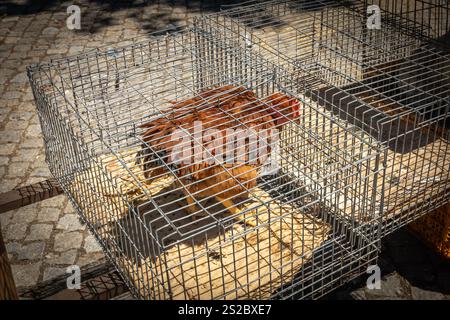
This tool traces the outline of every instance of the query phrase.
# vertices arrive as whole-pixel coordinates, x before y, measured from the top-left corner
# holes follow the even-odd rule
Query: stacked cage
[[[290,75],[258,55],[190,29],[160,37],[156,37],[121,48],[103,49],[30,67],[28,71],[44,136],[47,162],[52,173],[136,297],[146,299],[229,299],[318,298],[349,278],[366,271],[367,266],[375,263],[379,247],[380,207],[376,200],[380,196],[378,184],[383,168],[381,161],[383,149],[377,141],[355,126],[350,127],[331,112],[318,107],[316,102],[296,95]],[[223,131],[233,136],[227,153],[234,161],[223,160],[220,145],[224,140]],[[265,159],[251,157],[254,145],[265,155]],[[233,159],[239,148],[242,158]],[[240,129],[246,134],[232,135]]]
[[[254,1],[243,7],[230,8],[219,13],[202,17],[196,20],[196,27],[207,34],[218,33],[223,40],[239,42],[241,47],[255,52],[278,65],[292,77],[298,94],[317,102],[323,110],[327,110],[352,126],[357,126],[388,148],[383,161],[387,167],[384,179],[380,178],[378,185],[384,197],[376,200],[384,203],[382,235],[388,234],[448,202],[450,197],[450,149],[448,144],[450,123],[450,53],[438,43],[429,43],[424,35],[430,33],[423,28],[423,22],[412,21],[409,16],[395,15],[385,7],[380,10],[381,28],[369,26],[366,7],[367,1],[348,3],[329,1],[289,1]],[[443,6],[437,5],[438,11],[443,10]]]
[[[444,45],[449,46],[449,38],[448,33],[450,29],[450,3],[446,0],[356,0],[363,4],[363,6],[357,6],[361,9],[365,9],[361,13],[371,12],[370,6],[376,6],[383,14],[383,19],[399,27],[412,36],[421,38],[427,41],[436,42]]]

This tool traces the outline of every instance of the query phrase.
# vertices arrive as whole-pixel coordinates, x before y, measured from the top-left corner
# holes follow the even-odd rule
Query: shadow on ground
[[[325,297],[327,300],[340,299],[352,300],[355,299],[450,299],[450,262],[437,254],[428,247],[420,240],[410,233],[406,228],[404,228],[385,238],[382,242],[382,250],[379,260],[379,264],[382,275],[382,282],[380,290],[370,290],[366,289],[366,281],[369,275],[364,275],[354,280]]]
[[[90,34],[96,33],[101,31],[108,26],[118,25],[121,21],[113,16],[117,13],[124,12],[128,18],[136,20],[141,26],[145,30],[150,33],[166,29],[176,29],[186,24],[186,13],[193,14],[198,13],[207,14],[230,8],[243,2],[236,0],[199,0],[195,1],[183,0],[160,0],[154,1],[144,0],[130,1],[118,0],[120,1],[108,0],[102,1],[98,0],[84,1],[86,0],[72,1],[74,3],[51,0],[45,1],[21,0],[10,0],[0,3],[0,17],[5,16],[24,16],[42,13],[52,13],[59,12],[62,14],[66,14],[67,7],[72,4],[78,5],[81,9],[82,23],[82,28],[79,32]],[[311,5],[312,1],[308,1],[308,6],[303,7],[299,5],[302,11],[317,10],[333,2],[332,0],[317,1],[317,4]]]

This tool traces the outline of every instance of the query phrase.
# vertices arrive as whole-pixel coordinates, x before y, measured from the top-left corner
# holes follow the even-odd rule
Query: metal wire
[[[357,1],[349,4],[336,1],[253,1],[244,6],[228,8],[220,13],[200,17],[194,22],[197,28],[224,41],[257,53],[281,67],[293,77],[297,90],[340,118],[362,129],[389,148],[383,160],[387,167],[384,181],[378,184],[384,209],[382,235],[386,235],[446,203],[450,197],[450,150],[448,145],[450,122],[450,54],[446,46],[449,29],[450,4],[446,1]],[[367,29],[367,8],[369,4],[379,5],[381,10],[381,29]]]
[[[383,13],[383,18],[401,29],[405,32],[427,41],[431,41],[443,46],[449,47],[448,37],[448,33],[450,29],[450,5],[448,1],[444,0],[419,0],[411,1],[403,0],[399,1],[385,0],[359,0],[365,5],[361,8],[366,8],[370,5],[377,5]]]
[[[216,299],[317,298],[361,271],[376,260],[378,249],[382,192],[377,187],[384,170],[382,159],[385,149],[371,135],[324,109],[298,86],[297,77],[255,53],[239,46],[232,45],[196,29],[188,29],[162,37],[156,37],[121,48],[108,48],[29,67],[28,71],[45,140],[47,162],[51,171],[136,297],[148,299]],[[203,136],[213,129],[220,133],[228,129],[245,129],[251,133],[243,138],[244,161],[224,162]],[[170,159],[176,145],[167,145],[175,131],[186,135],[192,155],[179,157],[177,162]],[[279,135],[258,141],[258,148],[270,151],[266,160],[250,161],[252,139],[266,137],[264,130],[279,130]],[[199,138],[194,131],[194,120],[203,120]],[[199,163],[181,162],[201,154],[205,157]],[[270,160],[278,164],[276,170],[267,170]],[[231,154],[238,153],[238,147],[232,143]]]

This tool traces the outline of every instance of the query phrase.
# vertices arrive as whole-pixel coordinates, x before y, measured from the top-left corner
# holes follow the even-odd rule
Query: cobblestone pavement
[[[132,1],[83,1],[67,2],[47,1],[25,1],[7,1],[0,4],[0,192],[8,191],[16,187],[30,184],[49,178],[50,173],[45,162],[43,142],[31,91],[25,71],[27,65],[48,60],[52,58],[76,54],[100,46],[113,44],[122,45],[130,42],[132,38],[144,37],[150,32],[164,28],[180,26],[197,14],[218,9],[216,1],[169,1],[154,2]],[[63,274],[67,266],[74,264],[82,266],[104,263],[104,257],[94,239],[79,221],[72,207],[63,195],[51,199],[0,215],[2,229],[11,261],[14,275],[19,291],[23,292],[39,283],[52,280]],[[73,3],[81,5],[81,30],[70,31],[66,26],[66,8]],[[359,297],[371,298],[360,292]],[[351,290],[359,288],[354,285]]]
[[[378,262],[382,275],[381,284],[380,289],[373,290],[367,289],[366,284],[368,275],[363,275],[327,296],[326,299],[377,300],[383,299],[394,300],[404,300],[408,299],[417,300],[450,300],[450,261],[446,260],[431,250],[405,228],[401,229],[382,240],[382,251]]]
[[[2,229],[16,284],[22,292],[42,281],[47,282],[65,273],[67,266],[75,264],[82,268],[89,265],[104,262],[104,258],[100,248],[94,238],[80,222],[72,207],[68,202],[65,196],[60,196],[7,213],[1,216]]]
[[[43,2],[29,1],[8,1],[0,3],[0,188],[0,192],[8,191],[14,188],[44,180],[51,176],[45,161],[43,141],[30,86],[26,74],[26,66],[53,58],[77,54],[96,47],[112,44],[122,45],[128,43],[133,38],[145,37],[149,32],[184,25],[189,19],[203,11],[214,10],[218,7],[215,1],[190,1],[187,6],[185,1],[150,1],[146,4],[142,1],[101,1],[67,2],[47,1]],[[94,239],[79,221],[72,207],[64,195],[0,215],[0,221],[17,286],[20,293],[42,281],[48,281],[63,274],[67,266],[74,264],[82,266],[89,264],[103,263],[104,257]],[[70,30],[66,27],[67,7],[73,3],[81,6],[81,30]]]

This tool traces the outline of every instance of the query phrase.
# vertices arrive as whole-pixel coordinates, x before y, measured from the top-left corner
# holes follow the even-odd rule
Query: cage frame
[[[387,0],[387,7],[380,6],[384,27],[380,30],[369,30],[362,27],[366,21],[368,4],[379,4],[384,1],[358,1],[347,5],[334,1],[255,0],[246,2],[244,6],[227,6],[220,12],[196,18],[193,23],[199,30],[258,53],[298,77],[297,90],[305,92],[319,86],[324,87],[324,93],[311,93],[324,102],[323,107],[333,110],[351,124],[357,124],[395,150],[384,160],[387,167],[385,181],[394,181],[396,176],[404,180],[417,173],[417,181],[421,181],[422,174],[426,177],[426,187],[419,187],[414,195],[407,195],[408,186],[401,192],[389,185],[383,186],[385,199],[380,199],[386,211],[383,218],[382,237],[389,234],[447,202],[450,197],[449,181],[450,177],[449,171],[442,162],[449,150],[443,142],[424,152],[434,152],[440,157],[436,161],[436,178],[426,174],[425,169],[419,168],[421,156],[417,155],[402,155],[409,140],[419,139],[419,144],[438,139],[448,140],[449,132],[445,125],[450,120],[449,109],[448,69],[449,57],[441,38],[431,41],[432,34],[423,20],[418,22],[408,16],[411,12],[403,12],[400,5]],[[413,92],[411,99],[415,98],[426,102],[418,112],[407,98],[391,98],[379,92],[382,74],[403,84],[398,88]],[[394,107],[392,118],[385,115],[388,111],[381,110],[355,95],[355,88],[377,93],[381,96],[372,100],[374,104],[390,99],[390,106],[396,104],[405,108]],[[439,77],[441,85],[428,91],[421,89],[427,85],[408,82],[411,77],[411,65],[420,67],[434,81]],[[421,195],[429,185],[430,179],[435,179],[436,198]],[[427,16],[431,16],[433,7],[431,2],[418,0],[422,4]],[[388,63],[399,59],[400,72],[395,73]],[[413,163],[418,162],[404,174],[401,167],[403,162]],[[450,4],[438,2],[435,7],[449,12]],[[392,12],[390,6],[398,6],[401,12]],[[444,123],[444,128],[440,133],[437,123]],[[404,201],[410,201],[410,207],[402,208]],[[434,161],[423,161],[424,168]],[[386,49],[383,45],[393,45],[395,49]],[[341,102],[344,106],[347,98],[347,111],[341,107]],[[426,118],[438,109],[438,115]],[[442,36],[443,31],[439,27],[437,36]],[[442,22],[448,26],[448,15]],[[354,110],[348,110],[350,104],[355,104]],[[437,63],[427,65],[425,59]],[[405,44],[401,44],[401,36],[405,38]],[[348,84],[355,84],[354,88],[347,88]],[[396,166],[400,169],[392,169],[389,173],[389,168]],[[351,68],[359,69],[357,75]],[[379,61],[373,61],[378,54]],[[395,48],[395,43],[400,43],[399,47]],[[399,213],[395,208],[400,205]],[[359,111],[359,119],[355,116]],[[431,6],[425,8],[425,3]]]
[[[136,89],[138,97],[162,76],[158,75],[148,83],[143,80],[143,88],[127,86],[127,82],[138,78],[139,72],[164,62],[164,52],[167,65],[178,62],[180,69],[184,67],[177,53],[192,58],[188,82],[191,93],[205,87],[203,77],[215,78],[207,87],[225,80],[232,81],[235,70],[221,60],[215,61],[214,56],[219,48],[240,66],[246,66],[259,72],[258,78],[237,74],[238,84],[254,81],[262,83],[248,87],[253,90],[262,89],[266,82],[297,97],[296,90],[283,70],[265,60],[250,54],[239,47],[225,45],[220,41],[189,28],[161,37],[157,36],[119,48],[101,48],[81,55],[53,60],[49,63],[30,66],[27,70],[37,107],[45,144],[46,161],[52,173],[77,211],[97,240],[134,295],[141,298],[174,298],[168,273],[170,268],[144,263],[150,285],[144,281],[135,269],[125,271],[124,265],[137,265],[133,261],[143,260],[143,253],[121,224],[115,229],[108,230],[110,221],[107,212],[111,211],[115,220],[124,209],[134,224],[139,235],[149,241],[158,256],[177,246],[181,240],[168,245],[158,242],[141,216],[140,207],[133,204],[134,198],[130,199],[113,170],[106,166],[113,161],[100,158],[103,153],[109,153],[123,171],[121,177],[129,175],[138,187],[145,190],[142,179],[136,176],[130,161],[119,153],[132,147],[126,143],[132,140],[131,146],[137,146],[139,125],[151,119],[152,113],[143,115],[141,109],[131,110],[130,105],[124,105],[124,113],[115,113],[107,108],[121,108],[121,104],[113,99],[124,99],[124,89]],[[312,246],[317,253],[310,265],[288,283],[283,282],[279,292],[272,292],[276,284],[269,283],[270,298],[319,298],[334,288],[366,271],[367,266],[375,263],[379,250],[381,209],[368,200],[368,221],[360,224],[347,218],[342,221],[346,231],[330,236],[324,245]],[[315,112],[346,137],[374,153],[364,157],[356,153],[352,156],[361,157],[354,163],[365,163],[368,176],[378,176],[384,169],[380,161],[383,148],[364,134],[360,137],[354,131],[358,129],[342,123],[332,115],[313,108],[313,104],[309,103],[311,112]],[[204,234],[213,229],[221,230],[239,225],[235,222],[225,226],[233,219],[227,219],[197,230],[195,234],[179,234],[188,240],[198,234]],[[145,194],[147,201],[152,203],[168,225],[178,229],[167,217],[149,194]],[[134,53],[150,46],[157,57],[147,59]],[[220,295],[211,292],[211,298],[230,298],[240,287],[236,287]],[[212,74],[198,74],[194,59],[200,59],[202,68],[212,68]],[[253,230],[245,230],[222,241],[229,241],[247,237]],[[376,184],[378,179],[374,178],[372,182],[356,180],[355,185]],[[108,129],[107,113],[113,117],[112,129]],[[326,188],[313,181],[321,192],[327,193]],[[101,194],[101,190],[107,190],[115,197],[112,201],[109,194]],[[159,101],[164,97],[162,87],[157,87],[160,91]],[[189,293],[183,292],[178,297],[190,298]],[[72,183],[80,179],[84,182],[74,187]],[[184,81],[172,73],[173,81]],[[376,188],[372,187],[370,195],[375,198]],[[301,129],[304,135],[308,135],[311,129]],[[371,167],[367,164],[373,160],[377,166]],[[266,293],[259,292],[259,297],[268,297]],[[349,163],[350,169],[356,168],[357,164]],[[197,52],[209,44],[208,50]],[[98,64],[89,64],[91,58]],[[208,56],[203,56],[206,52],[214,53]],[[165,69],[165,64],[155,68]],[[124,264],[125,255],[129,260]],[[187,45],[183,42],[187,36]]]

